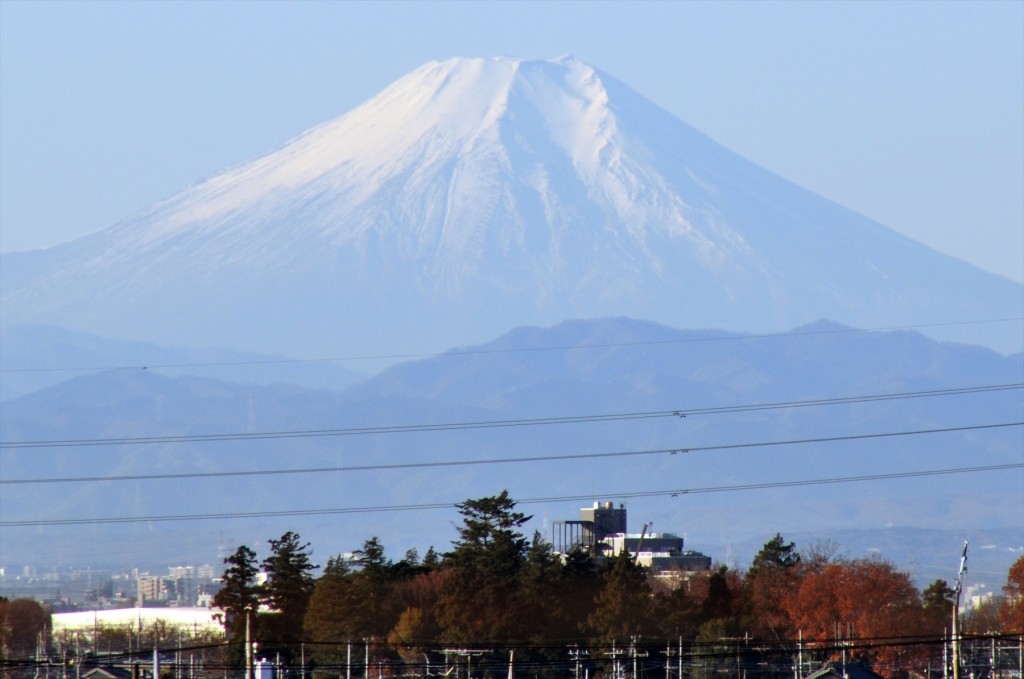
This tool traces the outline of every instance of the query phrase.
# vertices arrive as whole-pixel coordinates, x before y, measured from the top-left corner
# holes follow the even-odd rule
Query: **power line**
[[[302,359],[289,358],[242,361],[230,361],[98,366],[88,367],[64,367],[0,369],[0,373],[90,372],[95,371],[170,369],[316,363],[394,360],[403,360],[480,355],[615,348],[748,340],[824,335],[899,331],[1023,321],[1024,317],[1001,318],[900,325],[869,328],[835,328],[824,330],[798,330],[774,333],[743,333],[663,340],[549,346],[545,347],[473,349],[454,349],[442,352],[414,352],[397,354],[359,355]]]
[[[289,469],[243,470],[216,472],[189,472],[162,474],[107,475],[70,477],[48,477],[20,479],[0,479],[0,485],[88,482],[108,482],[258,476],[343,472],[377,471],[422,468],[531,463],[583,459],[660,455],[673,455],[700,452],[861,440],[1024,426],[1024,421],[1014,422],[889,432],[762,442],[669,448],[633,451],[620,451],[601,453],[578,453],[478,459],[321,467]]]
[[[86,525],[232,519],[263,518],[412,511],[455,508],[456,502],[400,505],[386,505],[370,507],[314,509],[170,515],[67,519],[46,519],[15,521],[0,521],[1,528],[70,525]],[[678,497],[684,495],[795,487],[912,478],[930,476],[1024,469],[1024,463],[1007,464],[856,476],[736,485],[626,492],[601,492],[601,496],[620,498],[661,497]],[[594,497],[594,492],[590,494],[521,499],[516,504],[531,504],[588,501]]]
[[[824,639],[726,639],[707,641],[687,640],[683,660],[692,668],[694,660],[728,659],[731,665],[739,650],[748,664],[751,658],[759,658],[758,667],[766,667],[766,659],[776,656],[791,656],[802,647],[805,653],[820,655],[844,650],[848,652],[894,648],[941,646],[949,642],[947,637],[933,635],[894,635],[878,637],[854,637],[846,640]],[[591,654],[585,664],[590,667],[606,665],[612,661],[599,659],[596,652],[611,648],[609,644],[597,643],[583,636],[550,642],[508,641],[470,641],[468,645],[489,649],[479,661],[481,670],[504,671],[508,661],[504,654],[510,650],[539,653],[583,647],[590,650]],[[306,638],[298,640],[285,640],[271,636],[262,638],[260,643],[276,646],[283,645],[293,648],[303,645],[315,651],[343,651],[348,641],[318,641]],[[1019,630],[992,633],[963,635],[965,642],[1013,644],[1008,649],[1015,649],[1020,635]],[[518,660],[515,668],[522,670],[569,667],[575,662],[569,657],[562,659],[547,656]],[[225,641],[198,645],[171,647],[165,650],[186,656],[199,652],[224,650],[239,646],[242,642]],[[28,669],[60,665],[60,660],[34,658],[6,658],[0,661],[0,667]],[[147,645],[138,650],[120,652],[102,656],[108,661],[129,662],[135,659],[149,660],[155,648]],[[668,644],[674,651],[677,636],[645,636],[637,648],[656,650]],[[375,663],[389,669],[422,666],[421,662],[390,658],[376,658]],[[415,639],[417,645],[427,648],[434,657],[440,656],[447,645],[440,639]],[[332,661],[321,656],[316,659],[316,667],[324,671],[345,669],[348,664],[339,660]],[[205,659],[202,666],[208,670],[227,670],[237,667],[229,661]],[[394,650],[403,645],[376,639],[372,644],[373,648]],[[643,661],[646,667],[662,667],[665,661],[655,657]],[[792,668],[791,662],[775,662],[771,663],[776,671],[787,671]],[[892,661],[883,664],[891,667],[904,667],[915,663],[915,659],[904,662]],[[927,657],[918,657],[916,663],[927,663]],[[666,661],[675,663],[673,655]],[[293,659],[291,667],[297,666]]]
[[[71,447],[87,446],[163,444],[296,438],[308,438],[401,433],[448,431],[529,426],[589,423],[692,416],[796,408],[983,393],[1022,389],[1024,382],[933,390],[741,405],[641,412],[534,418],[411,425],[391,425],[330,429],[274,431],[246,433],[222,433],[136,437],[10,441],[0,442],[0,449],[17,448]]]

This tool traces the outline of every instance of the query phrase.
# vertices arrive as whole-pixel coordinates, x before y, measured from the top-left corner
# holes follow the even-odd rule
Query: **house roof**
[[[90,669],[82,674],[82,679],[130,679],[132,675],[131,671],[125,668],[121,668],[108,666],[101,666]]]
[[[872,671],[868,665],[861,661],[849,661],[845,663],[845,674],[844,671],[844,663],[837,661],[830,661],[824,665],[818,670],[807,676],[806,679],[830,679],[833,677],[840,679],[848,679],[885,679],[880,675]]]

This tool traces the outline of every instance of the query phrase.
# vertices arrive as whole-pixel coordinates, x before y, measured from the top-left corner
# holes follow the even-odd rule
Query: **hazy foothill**
[[[935,679],[963,664],[988,677],[1020,675],[1010,652],[1021,635],[1022,424],[1024,286],[928,248],[740,158],[599,69],[570,59],[456,59],[425,64],[352,111],[314,128],[264,157],[233,167],[112,226],[55,247],[0,255],[3,492],[0,498],[3,587],[30,587],[26,574],[88,563],[141,567],[214,560],[225,569],[214,593],[227,640],[157,628],[51,632],[47,608],[23,598],[2,602],[5,673],[28,676],[98,668],[105,643],[111,679],[159,672],[160,650],[176,646],[173,677],[220,676],[251,666],[252,641],[288,677],[322,677],[574,675],[806,677],[832,660],[837,676],[873,670],[893,679]],[[555,532],[591,501],[631,510],[638,549],[556,549]],[[961,664],[947,658],[958,560],[968,538],[978,600],[964,620]],[[644,540],[653,525],[710,559],[706,569],[644,567]]]

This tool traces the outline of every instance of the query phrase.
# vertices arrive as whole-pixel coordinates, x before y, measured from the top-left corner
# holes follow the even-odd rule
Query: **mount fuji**
[[[1018,317],[1024,305],[1024,286],[943,255],[788,182],[723,148],[612,77],[569,57],[546,61],[460,58],[423,65],[354,110],[307,132],[273,153],[229,169],[115,225],[53,248],[4,254],[1,263],[3,324],[44,323],[137,340],[313,355],[380,355],[410,350],[434,351],[489,339],[517,325],[549,325],[568,318],[628,315],[675,326],[774,331],[825,318],[861,327],[946,324],[947,337],[1016,352],[1022,344],[1020,324],[963,324],[972,321]]]

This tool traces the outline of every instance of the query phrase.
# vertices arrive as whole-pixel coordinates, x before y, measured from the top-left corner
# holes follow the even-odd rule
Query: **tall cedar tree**
[[[454,549],[445,556],[445,565],[451,571],[445,581],[438,617],[448,641],[465,643],[508,642],[524,639],[529,623],[516,611],[517,577],[524,566],[529,543],[519,528],[531,518],[515,510],[515,503],[504,489],[499,495],[466,501],[457,505],[464,522],[459,528],[459,540],[453,543]]]
[[[346,612],[350,602],[348,596],[350,589],[349,576],[351,572],[346,558],[339,556],[329,558],[309,600],[304,624],[305,638],[316,643],[307,657],[314,669],[314,677],[324,676],[316,668],[323,666],[333,666],[344,662],[344,654],[342,649],[333,645],[341,641],[361,639],[364,634],[352,630]]]
[[[729,570],[727,566],[721,565],[710,572],[706,579],[706,593],[700,605],[699,619],[701,623],[697,635],[697,641],[712,641],[743,634],[742,625],[738,614],[741,608],[742,594],[742,585],[736,573]]]
[[[562,566],[551,545],[535,532],[526,557],[526,562],[519,576],[520,594],[517,598],[517,603],[526,605],[522,613],[529,615],[531,620],[531,628],[528,632],[530,641],[541,644],[550,639],[561,638],[557,633],[557,620],[560,614],[558,594],[562,586],[561,578]]]
[[[315,586],[312,571],[319,567],[310,561],[311,552],[309,543],[302,543],[300,536],[290,530],[277,539],[270,539],[271,554],[263,560],[262,565],[267,574],[267,580],[264,586],[264,598],[275,614],[264,616],[261,626],[266,638],[284,642],[293,642],[301,639],[304,620],[309,601]],[[265,642],[263,647],[268,653],[280,651],[284,657],[291,657],[292,648],[286,645],[280,649],[269,647]]]
[[[263,560],[262,566],[267,574],[267,581],[264,587],[266,601],[271,609],[280,612],[283,616],[294,619],[300,623],[305,613],[309,598],[315,584],[311,572],[319,567],[310,561],[311,552],[309,543],[302,544],[300,536],[296,533],[288,531],[278,539],[270,539],[271,554]]]
[[[595,609],[588,619],[588,623],[594,635],[603,642],[622,641],[634,635],[643,635],[651,631],[652,615],[652,600],[645,569],[636,564],[634,557],[624,550],[618,555],[608,559],[608,569],[604,574],[602,586],[595,600]]]
[[[519,594],[516,598],[516,605],[520,616],[531,621],[525,632],[531,646],[516,650],[516,660],[528,665],[553,666],[564,660],[565,648],[551,642],[578,637],[577,621],[572,617],[573,608],[565,605],[573,588],[560,557],[556,554],[552,545],[535,532],[526,558],[526,562],[519,576]]]
[[[683,639],[690,640],[695,637],[699,629],[701,608],[700,603],[690,594],[690,582],[683,582],[668,587],[656,598],[658,630],[661,636],[667,639]]]
[[[560,638],[572,638],[588,631],[587,622],[596,609],[596,598],[603,584],[602,573],[597,563],[588,550],[581,547],[572,550],[565,556],[562,571],[563,586],[559,590],[559,607],[562,612],[565,629]]]
[[[244,636],[246,610],[255,612],[259,606],[261,593],[256,581],[258,571],[256,553],[246,545],[241,545],[230,555],[224,558],[226,568],[222,578],[222,587],[213,598],[213,606],[222,609],[225,613],[224,627],[229,638],[236,641]]]
[[[935,581],[922,592],[922,621],[921,630],[924,634],[934,636],[943,636],[951,626],[951,619],[955,592],[945,580],[940,579]]]
[[[395,632],[400,652],[426,630],[434,632],[430,627],[429,606],[409,594],[418,578],[429,576],[430,569],[420,564],[414,550],[410,550],[403,561],[394,563],[386,557],[384,548],[378,537],[374,536],[366,540],[350,562],[341,557],[329,559],[323,574],[316,583],[307,611],[304,623],[307,639],[317,642],[333,642],[369,639],[381,641]],[[313,661],[321,666],[341,663],[338,647],[323,645],[313,651]],[[375,657],[382,659],[386,653],[376,646],[371,652],[371,660]],[[409,657],[418,657],[416,649],[408,651]],[[411,612],[401,616],[408,609],[417,609],[419,613]]]
[[[362,548],[355,553],[355,564],[358,570],[349,575],[349,594],[351,601],[346,615],[352,622],[354,628],[361,630],[363,635],[382,639],[397,622],[400,611],[393,610],[398,606],[391,595],[397,573],[395,566],[385,555],[384,547],[375,535],[364,542]]]
[[[778,532],[772,539],[765,543],[753,560],[747,575],[758,575],[766,571],[782,571],[799,565],[801,561],[800,555],[795,548],[795,543],[791,542],[787,544]]]
[[[801,558],[792,541],[788,545],[779,533],[766,543],[754,558],[751,567],[747,572],[744,583],[746,611],[744,627],[757,638],[779,641],[792,637],[795,631],[791,622],[781,606],[781,602],[794,587],[798,576]]]

